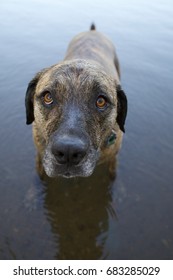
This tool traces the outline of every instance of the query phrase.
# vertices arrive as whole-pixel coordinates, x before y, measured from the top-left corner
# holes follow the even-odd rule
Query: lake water
[[[81,1],[77,0],[68,1],[60,0],[1,0],[0,7],[0,16],[1,20],[0,29],[0,100],[1,104],[0,117],[0,259],[173,259],[173,92],[172,88],[173,74],[173,4],[171,0],[160,0],[156,1],[134,0]],[[118,159],[117,176],[114,182],[110,182],[106,168],[101,166],[91,177],[83,179],[66,179],[52,180],[46,177],[41,182],[35,168],[35,157],[36,153],[32,138],[32,126],[25,126],[25,117],[24,98],[27,85],[36,72],[63,59],[68,44],[74,35],[82,31],[88,30],[90,25],[94,21],[98,30],[106,34],[112,40],[116,47],[121,66],[122,80],[122,86],[128,97],[129,108],[122,148]]]

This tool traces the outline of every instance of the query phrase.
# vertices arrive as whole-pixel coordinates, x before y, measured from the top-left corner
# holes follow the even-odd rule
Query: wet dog
[[[98,163],[107,162],[110,166],[110,170],[114,164],[116,155],[120,148],[122,139],[127,111],[127,99],[125,94],[120,85],[120,72],[118,59],[113,45],[110,40],[101,33],[95,30],[95,26],[92,25],[90,31],[81,33],[75,37],[70,43],[65,57],[63,61],[41,71],[32,79],[27,88],[25,101],[27,124],[33,123],[33,132],[34,140],[38,153],[38,163],[43,166],[46,173],[49,177],[54,177],[61,176],[69,178],[79,176],[90,176]]]

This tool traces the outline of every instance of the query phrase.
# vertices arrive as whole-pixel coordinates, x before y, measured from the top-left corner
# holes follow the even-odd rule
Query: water
[[[173,259],[173,114],[172,105],[173,101],[172,83],[173,63],[172,47],[173,43],[173,4],[170,0],[146,1],[128,0],[86,1],[74,0],[70,1],[40,0],[33,1],[9,0],[1,0],[0,7],[1,26],[0,31],[0,59],[1,63],[0,74],[0,83],[1,87],[0,96],[1,107],[0,114],[0,165],[0,259]],[[35,73],[41,69],[59,61],[64,57],[67,46],[72,37],[78,33],[87,30],[93,20],[99,30],[109,36],[116,46],[119,59],[121,64],[122,80],[122,85],[128,96],[129,108],[125,134],[117,168],[117,176],[115,182],[110,182],[105,166],[98,168],[93,176],[85,179],[53,180],[45,177],[44,182],[40,180],[35,169],[35,149],[33,144],[31,126],[25,126],[25,117],[24,98],[27,85]]]

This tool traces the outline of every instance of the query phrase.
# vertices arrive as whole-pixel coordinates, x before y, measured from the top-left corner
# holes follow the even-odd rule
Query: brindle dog
[[[33,131],[34,141],[38,151],[38,162],[43,166],[46,173],[49,177],[63,176],[68,178],[78,176],[91,176],[97,163],[108,162],[112,171],[115,161],[116,155],[121,145],[122,137],[127,111],[127,101],[126,96],[120,85],[120,72],[118,59],[116,55],[114,47],[110,40],[96,30],[94,25],[92,25],[90,31],[81,33],[74,38],[69,45],[66,55],[63,61],[39,72],[31,81],[28,86],[25,99],[26,109],[27,124],[33,123]]]

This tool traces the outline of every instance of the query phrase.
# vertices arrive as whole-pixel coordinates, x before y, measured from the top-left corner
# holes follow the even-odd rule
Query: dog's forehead
[[[85,89],[85,91],[89,90],[95,86],[97,86],[101,88],[105,91],[115,90],[115,84],[113,78],[109,76],[99,64],[90,62],[83,60],[74,60],[72,61],[67,61],[53,66],[48,69],[41,78],[38,84],[38,90],[43,88],[50,87],[60,87],[65,90],[75,89],[76,93],[78,92],[78,89]]]

